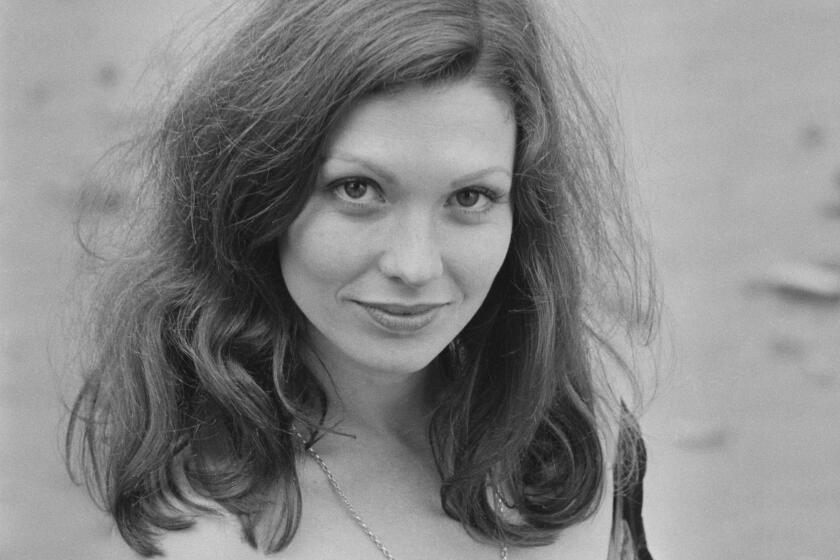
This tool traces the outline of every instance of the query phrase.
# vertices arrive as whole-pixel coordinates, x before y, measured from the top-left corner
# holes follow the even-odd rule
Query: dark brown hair
[[[441,507],[476,536],[521,545],[543,544],[595,511],[602,489],[603,462],[598,407],[617,411],[605,385],[598,382],[598,362],[613,325],[651,326],[638,259],[638,240],[628,214],[621,171],[613,158],[611,133],[579,77],[569,50],[561,44],[546,12],[532,1],[514,0],[273,0],[263,2],[222,48],[198,70],[180,93],[149,143],[148,176],[156,216],[132,257],[119,259],[99,294],[84,385],[75,403],[68,432],[68,456],[81,464],[87,483],[114,518],[128,545],[145,556],[160,554],[154,536],[191,525],[188,510],[210,511],[190,498],[197,492],[239,517],[250,544],[271,552],[284,548],[295,535],[301,507],[294,460],[301,450],[288,430],[294,421],[318,428],[327,406],[323,390],[300,361],[304,319],[283,287],[277,245],[309,197],[319,155],[332,125],[366,96],[420,84],[438,84],[474,77],[509,94],[518,126],[513,197],[514,227],[508,256],[482,308],[440,358],[447,380],[428,432],[441,477]],[[498,488],[521,515],[521,523],[498,519],[486,498],[489,488]]]

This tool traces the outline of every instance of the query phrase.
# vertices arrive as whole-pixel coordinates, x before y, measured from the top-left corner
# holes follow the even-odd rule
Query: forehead
[[[511,160],[516,128],[511,104],[505,94],[472,80],[429,86],[411,86],[396,92],[373,95],[356,105],[333,129],[327,139],[325,156],[329,157],[337,152],[350,152],[359,155],[385,157],[408,148],[416,158],[433,153],[441,155],[456,153],[461,157]]]

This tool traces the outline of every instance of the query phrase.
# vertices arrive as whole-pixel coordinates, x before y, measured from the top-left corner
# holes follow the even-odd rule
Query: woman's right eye
[[[346,202],[356,205],[366,205],[371,203],[380,202],[384,200],[378,190],[378,186],[372,181],[362,178],[348,178],[333,184],[333,190],[337,197]]]

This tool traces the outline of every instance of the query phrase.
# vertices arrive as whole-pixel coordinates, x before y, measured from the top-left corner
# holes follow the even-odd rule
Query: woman
[[[276,554],[277,558],[647,558],[639,510],[642,447],[602,363],[610,355],[610,314],[634,329],[650,324],[639,303],[635,245],[606,128],[550,25],[551,15],[522,0],[273,0],[262,3],[231,39],[200,69],[168,111],[150,145],[156,218],[132,259],[123,259],[102,293],[93,354],[67,436],[71,450],[78,444],[89,485],[98,493],[130,547],[145,556],[245,558]]]

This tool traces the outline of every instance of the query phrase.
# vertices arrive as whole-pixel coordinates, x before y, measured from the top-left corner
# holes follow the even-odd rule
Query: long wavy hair
[[[162,531],[188,528],[195,513],[209,512],[208,500],[237,516],[251,545],[269,552],[281,551],[295,535],[302,508],[295,463],[303,449],[290,432],[293,422],[319,430],[329,401],[301,359],[306,321],[286,291],[280,269],[277,245],[310,196],[319,158],[332,125],[369,95],[472,78],[508,93],[516,115],[517,141],[512,195],[513,231],[509,252],[487,298],[474,318],[438,359],[446,379],[428,433],[441,479],[441,507],[476,537],[526,546],[550,543],[561,530],[590,516],[601,499],[604,467],[600,410],[619,412],[607,385],[599,381],[601,356],[617,355],[608,343],[615,324],[642,331],[654,323],[636,231],[630,218],[622,173],[614,155],[612,133],[551,22],[558,17],[531,1],[520,0],[272,0],[259,3],[250,17],[194,72],[147,143],[147,183],[154,210],[153,219],[132,233],[136,251],[117,260],[96,296],[83,386],[73,408],[67,435],[68,463],[112,515],[126,543],[145,557],[162,553],[154,540]],[[515,522],[498,517],[486,496],[496,490],[520,514]]]

